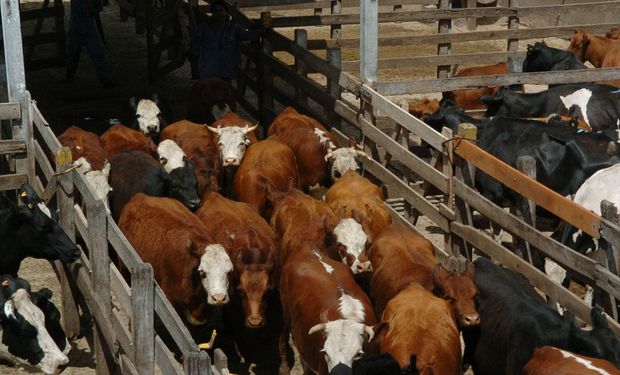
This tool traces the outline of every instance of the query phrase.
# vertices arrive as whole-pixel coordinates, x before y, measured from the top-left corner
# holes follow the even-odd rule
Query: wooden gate
[[[33,70],[42,69],[53,66],[64,66],[66,57],[65,51],[66,33],[65,35],[64,8],[62,0],[53,0],[53,4],[50,6],[50,0],[44,0],[40,8],[36,9],[29,9],[20,11],[21,22],[24,24],[36,22],[31,32],[26,33],[24,30],[30,30],[30,27],[22,27],[23,36],[24,58],[24,62],[26,70]],[[37,46],[55,44],[54,53],[46,51],[41,57],[41,53],[36,54]]]

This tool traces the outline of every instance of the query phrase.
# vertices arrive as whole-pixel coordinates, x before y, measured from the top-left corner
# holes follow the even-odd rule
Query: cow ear
[[[501,103],[502,99],[503,98],[495,96],[489,95],[484,95],[479,98],[479,102],[486,105],[490,105],[497,104]]]
[[[132,96],[129,100],[129,106],[132,111],[136,111],[137,109],[137,104],[136,97],[134,97]]]
[[[609,327],[608,322],[602,310],[598,307],[594,307],[591,311],[591,315],[592,325],[593,329],[598,329],[609,330]]]
[[[151,98],[152,101],[157,105],[159,105],[159,101],[160,101],[158,94],[154,93]]]
[[[372,327],[372,328],[374,332],[373,338],[370,343],[377,341],[375,342],[380,343],[384,340],[386,334],[387,334],[389,328],[389,324],[386,322],[380,322],[376,324]]]
[[[444,284],[449,275],[448,271],[441,264],[437,264],[433,270],[433,280],[435,287],[439,287]]]
[[[167,158],[163,157],[160,157],[159,162],[160,160],[160,163],[162,166],[167,164]]]

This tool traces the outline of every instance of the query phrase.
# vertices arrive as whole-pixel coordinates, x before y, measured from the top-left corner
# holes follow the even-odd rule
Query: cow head
[[[4,299],[3,305],[2,334],[2,342],[6,347],[9,353],[10,359],[16,363],[33,366],[45,374],[54,374],[60,366],[65,366],[69,361],[63,350],[66,350],[66,337],[56,337],[62,346],[61,350],[48,331],[47,326],[51,326],[46,320],[47,316],[32,300],[29,291],[30,286],[25,280],[14,279],[6,275],[0,278],[0,282]],[[47,296],[37,295],[39,301]],[[43,291],[44,295],[49,295],[47,291]]]
[[[567,50],[575,53],[579,58],[583,60],[587,50],[590,44],[590,36],[582,30],[576,30],[572,38],[571,37],[570,43]]]
[[[271,251],[266,254],[260,249],[253,248],[240,250],[236,256],[234,268],[238,274],[238,284],[236,287],[236,294],[240,297],[245,315],[245,326],[251,328],[259,328],[265,325],[266,296],[268,292],[274,289],[272,277],[272,271],[274,267],[274,260]]]
[[[323,353],[327,368],[330,374],[351,374],[351,369],[353,361],[362,357],[364,353],[363,350],[364,343],[370,341],[374,334],[373,328],[355,320],[349,319],[341,319],[318,324],[309,329],[309,336],[317,332],[322,332],[324,337],[324,345],[321,351]]]
[[[32,302],[42,311],[45,317],[45,327],[59,349],[66,355],[70,352],[71,346],[68,340],[65,332],[61,324],[61,313],[51,300],[53,294],[51,290],[47,288],[43,288],[38,291],[30,293]]]
[[[251,143],[246,134],[253,132],[258,126],[258,124],[251,127],[247,125],[243,126],[218,127],[216,128],[208,126],[209,130],[218,136],[218,143],[223,167],[239,166],[239,165],[247,147]]]
[[[18,192],[19,197],[20,201],[30,209],[34,209],[35,206],[39,208],[43,213],[57,223],[59,222],[59,218],[57,212],[48,208],[45,203],[31,186],[27,184],[22,184]]]
[[[358,171],[360,168],[358,158],[365,157],[372,161],[370,156],[364,152],[362,148],[358,146],[353,138],[349,138],[349,147],[343,147],[335,149],[330,149],[325,156],[325,160],[330,163],[329,169],[332,180],[335,181],[345,174],[348,170]]]
[[[162,113],[159,107],[159,99],[157,95],[153,95],[151,99],[142,99],[137,102],[135,97],[130,98],[130,107],[132,111],[134,111],[138,130],[145,134],[149,135],[158,134],[161,128],[161,125],[166,125],[162,117]]]
[[[455,132],[458,130],[458,124],[465,122],[470,123],[475,122],[472,118],[466,115],[465,111],[461,108],[456,106],[455,102],[449,99],[442,99],[439,109],[435,112],[426,116],[424,121],[432,128],[440,133],[445,126]]]
[[[11,207],[7,221],[8,229],[14,238],[15,243],[20,249],[20,256],[24,257],[29,256],[51,260],[60,260],[65,263],[70,263],[76,260],[80,254],[79,250],[58,224],[57,222],[50,218],[50,210],[46,205],[41,202],[36,205],[29,205],[21,207]]]
[[[211,305],[223,305],[229,302],[228,287],[228,275],[233,269],[233,265],[223,246],[216,244],[206,246],[203,254],[200,259],[200,263],[197,270],[204,288],[207,294],[207,303]]]
[[[480,97],[479,101],[487,107],[485,114],[486,117],[497,116],[503,116],[501,115],[509,116],[511,112],[510,109],[514,103],[514,95],[511,95],[511,91],[501,86],[495,95],[484,95]]]
[[[449,272],[445,270],[441,264],[438,264],[433,271],[433,280],[435,287],[435,294],[449,302],[455,317],[460,327],[464,327],[477,326],[480,322],[480,318],[476,306],[476,298],[478,291],[474,281],[475,273],[474,265],[468,261],[464,272]]]
[[[168,188],[169,196],[180,201],[191,210],[195,210],[199,208],[201,202],[198,191],[198,183],[196,178],[194,166],[192,161],[188,160],[182,149],[173,140],[165,140],[160,143],[157,149],[162,167],[163,167],[162,176]]]
[[[606,39],[607,38],[610,39],[620,39],[620,26],[616,26],[612,28],[605,34]]]
[[[338,252],[342,259],[342,262],[349,266],[354,274],[372,271],[372,267],[367,254],[367,242],[368,238],[362,227],[360,218],[357,211],[353,210],[352,214],[353,218],[347,218],[341,219],[339,223],[335,227],[333,232],[337,241]]]
[[[584,331],[574,325],[574,321],[571,321],[569,335],[569,346],[567,349],[572,352],[591,357],[604,359],[613,363],[616,367],[620,367],[620,342],[609,327],[605,315],[600,308],[596,307],[591,310],[592,331]]]
[[[109,184],[109,176],[111,165],[106,159],[103,169],[99,170],[93,169],[89,162],[83,157],[82,157],[74,161],[74,165],[79,165],[78,170],[84,174],[88,183],[93,190],[97,199],[104,201],[107,210],[109,213],[109,192],[113,190]]]

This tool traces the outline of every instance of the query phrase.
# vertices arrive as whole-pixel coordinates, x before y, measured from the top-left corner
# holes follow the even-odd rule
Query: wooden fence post
[[[304,29],[294,29],[294,35],[295,43],[301,47],[307,50],[307,31]],[[303,78],[307,78],[307,68],[303,60],[295,56],[294,62],[297,74]],[[297,87],[295,89],[295,98],[298,103],[303,107],[308,107],[308,99],[304,92],[301,88]]]
[[[110,317],[112,313],[110,286],[110,275],[107,234],[107,221],[106,208],[103,201],[99,200],[93,202],[88,202],[87,207],[88,229],[89,238],[88,243],[92,272],[91,277],[91,282],[105,310],[103,312],[106,317]],[[93,324],[95,357],[97,361],[96,373],[103,375],[112,373],[114,368],[114,359],[112,354],[108,348],[107,348],[97,324]]]
[[[536,222],[536,206],[534,202],[523,197],[518,197],[517,208],[521,216],[525,222],[535,228]],[[524,155],[517,158],[516,167],[523,173],[534,180],[537,178],[536,167],[536,162],[533,157]],[[532,265],[532,253],[529,244],[528,244],[519,238],[513,237],[513,243],[518,254],[520,256],[528,261]]]
[[[602,264],[611,272],[618,276],[618,263],[620,255],[620,249],[602,237],[599,240],[599,252],[603,252],[600,262]],[[607,200],[603,200],[601,203],[601,217],[616,225],[619,224],[618,208],[611,202]],[[606,309],[609,314],[616,320],[618,320],[618,305],[616,300],[613,295],[609,295],[609,305]],[[602,291],[597,291],[597,295],[604,294]]]
[[[131,283],[132,290],[131,294],[132,302],[132,326],[133,362],[137,370],[141,374],[154,374],[154,338],[155,334],[154,329],[154,288],[153,269],[150,264],[145,263],[131,269]]]
[[[260,81],[256,84],[265,86],[269,88],[266,91],[263,87],[260,103],[259,101],[259,108],[260,120],[264,130],[263,134],[267,134],[267,128],[271,122],[271,118],[274,112],[274,100],[268,90],[273,89],[274,85],[273,77],[270,69],[267,64],[263,63],[263,54],[272,57],[273,55],[273,50],[271,42],[268,38],[262,38],[262,47],[258,52],[258,60],[260,63]],[[270,18],[270,12],[261,12],[261,19]]]
[[[450,156],[450,160],[453,160],[454,173],[453,177],[469,186],[474,187],[474,178],[469,165],[466,161],[454,154],[453,149],[455,144],[451,141]],[[452,208],[454,212],[455,220],[463,224],[473,226],[473,217],[470,206],[459,198],[453,195],[452,200]],[[473,247],[464,240],[452,234],[452,255],[457,260],[460,254],[467,259],[473,260]],[[457,132],[461,138],[475,142],[477,138],[477,127],[469,123],[460,123]],[[459,271],[462,267],[456,267]]]
[[[330,34],[331,40],[336,42],[338,46],[337,48],[327,48],[327,61],[339,70],[341,70],[341,49],[340,45],[341,35],[341,25],[335,24],[330,27]],[[327,86],[330,94],[334,99],[339,100],[341,97],[341,91],[339,81],[327,78]],[[329,124],[327,124],[328,128],[333,126],[341,130],[341,124],[340,117],[335,112],[334,108],[327,108],[326,113]],[[341,13],[341,0],[331,0],[331,15],[337,15]]]
[[[477,27],[477,18],[475,17],[469,17],[465,20],[467,20],[467,30],[472,31],[470,30],[475,30]],[[476,8],[477,6],[477,0],[467,0],[467,4],[466,7],[469,8]]]
[[[209,357],[207,353],[202,351],[193,351],[184,354],[184,371],[186,375],[209,375],[211,372],[211,362]]]
[[[438,20],[438,33],[451,33],[451,19]],[[451,67],[452,66],[448,65],[437,66],[437,78],[449,78],[450,74]],[[440,43],[437,47],[437,55],[444,55],[451,54],[451,43]],[[439,9],[448,9],[452,7],[452,0],[439,0]]]
[[[520,58],[512,56],[508,58],[508,70],[510,73],[521,72],[522,70],[522,64]],[[518,41],[520,40],[516,39],[507,39],[507,51],[512,52],[518,52]],[[519,16],[512,16],[508,18],[508,29],[519,29]],[[509,8],[519,8],[519,0],[509,0]]]
[[[57,190],[57,207],[60,212],[59,219],[61,227],[73,242],[75,242],[75,237],[74,198],[73,171],[64,173],[71,165],[72,161],[71,152],[68,147],[62,147],[57,150],[55,155],[56,167],[56,173],[63,173],[58,176],[57,183],[59,184]],[[54,266],[59,278],[62,294],[62,312],[64,327],[67,337],[74,338],[78,336],[80,332],[80,319],[79,310],[76,302],[77,294],[70,283],[68,273],[68,268],[59,261],[55,261]]]
[[[378,0],[361,0],[360,7],[360,77],[363,82],[370,85],[377,81],[378,39]]]

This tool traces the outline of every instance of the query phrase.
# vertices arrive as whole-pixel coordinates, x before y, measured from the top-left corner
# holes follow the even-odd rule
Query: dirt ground
[[[112,77],[118,84],[117,88],[101,89],[92,64],[84,50],[74,83],[64,82],[64,67],[51,68],[27,73],[27,87],[54,131],[58,134],[67,127],[85,118],[104,119],[120,117],[123,105],[130,96],[148,92],[156,92],[170,104],[177,120],[182,115],[191,83],[188,64],[154,84],[147,83],[146,54],[146,37],[135,34],[133,18],[126,22],[120,20],[118,6],[113,1],[101,13],[107,43],[106,58]],[[54,302],[60,306],[59,284],[48,262],[28,259],[22,264],[20,275],[30,281],[34,288],[47,287],[54,291]],[[94,374],[94,361],[86,339],[82,338],[73,342],[73,349],[70,355],[70,364],[63,374]],[[380,35],[404,35],[433,33],[436,23],[395,23],[380,26]],[[379,74],[379,80],[394,81],[418,78],[433,78],[435,67],[420,68],[382,70]],[[411,56],[433,54],[436,47],[430,46],[389,47],[380,49],[380,57]],[[503,41],[486,41],[475,43],[463,43],[452,45],[455,52],[480,52],[506,49]],[[428,234],[434,243],[443,248],[443,241],[430,221],[421,218],[417,227]],[[308,32],[311,39],[328,37],[330,27],[308,27]],[[0,374],[13,375],[30,373],[22,369],[0,365]],[[359,26],[343,26],[342,38],[359,36]],[[359,56],[357,49],[344,49],[343,60],[358,60]],[[93,121],[90,130],[101,134],[107,128],[99,121]],[[559,47],[566,47],[567,41],[552,39],[549,44]],[[498,20],[496,25],[483,26],[484,28],[505,27],[505,20]],[[464,31],[464,22],[457,21],[453,29]],[[41,1],[26,1],[24,6],[40,6]],[[281,31],[292,39],[293,28]],[[45,53],[49,48],[39,48],[34,54]],[[298,363],[292,373],[301,374]],[[65,12],[68,16],[69,3],[65,1]],[[393,98],[398,102],[412,96]],[[32,28],[33,23],[24,25],[25,29]],[[520,43],[520,49],[526,49],[526,43]]]

